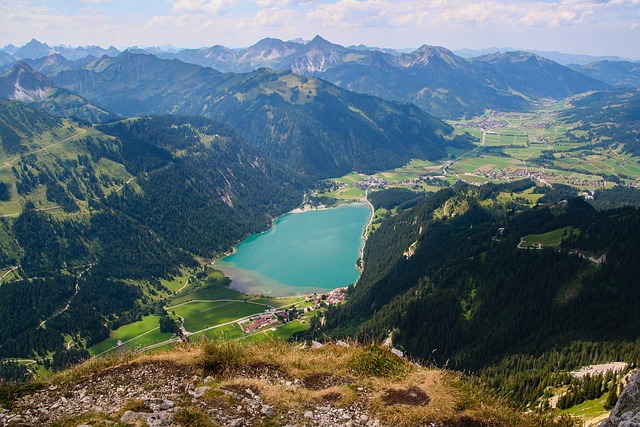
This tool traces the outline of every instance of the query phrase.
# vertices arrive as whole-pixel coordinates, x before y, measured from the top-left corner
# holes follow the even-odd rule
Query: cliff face
[[[610,414],[609,419],[602,423],[599,427],[640,427],[640,371],[638,371],[624,389],[615,407]]]
[[[420,367],[400,358],[387,349],[372,345],[367,346],[330,344],[312,349],[280,343],[240,344],[211,342],[200,345],[188,345],[165,353],[143,356],[126,355],[111,359],[93,360],[45,381],[0,389],[0,425],[41,426],[102,426],[113,425],[136,426],[353,426],[488,426],[552,426],[554,421],[516,413],[454,373]]]

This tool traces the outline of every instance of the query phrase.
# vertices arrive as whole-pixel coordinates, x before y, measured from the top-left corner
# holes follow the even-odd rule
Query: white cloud
[[[256,4],[262,8],[275,7],[303,6],[308,6],[314,2],[310,0],[256,0]]]
[[[573,10],[560,10],[546,9],[548,10],[532,11],[528,13],[516,22],[519,24],[530,26],[555,27],[580,24],[589,21],[593,16],[593,12],[586,12],[580,13]]]
[[[322,4],[311,10],[307,14],[308,19],[320,22],[324,26],[356,27],[395,26],[403,26],[421,24],[428,15],[430,7],[428,2],[399,1],[395,2],[387,0],[372,0],[368,1],[352,0],[341,0],[334,4]]]
[[[259,10],[255,16],[255,24],[261,27],[271,27],[288,25],[295,21],[298,17],[298,13],[294,10],[290,9],[281,9],[274,7]]]
[[[173,2],[172,9],[174,12],[183,13],[206,13],[219,14],[226,11],[237,2],[233,0],[178,0]]]

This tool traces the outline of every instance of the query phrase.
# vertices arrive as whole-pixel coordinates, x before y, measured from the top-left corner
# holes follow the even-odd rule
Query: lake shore
[[[372,213],[371,204],[362,201],[330,207],[306,208],[298,208],[274,220],[273,226],[268,230],[250,236],[224,256],[220,257],[210,264],[220,270],[232,280],[231,288],[244,293],[283,297],[314,293],[325,293],[356,282],[361,272],[357,267],[357,256],[362,254],[368,227],[371,222]],[[305,213],[311,215],[301,217],[288,215]],[[367,203],[366,214],[363,207]],[[284,221],[284,228],[280,227]]]

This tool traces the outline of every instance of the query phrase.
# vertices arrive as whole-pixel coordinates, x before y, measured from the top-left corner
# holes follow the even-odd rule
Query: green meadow
[[[579,233],[579,230],[572,228],[574,227],[569,226],[541,234],[533,234],[523,237],[520,247],[523,248],[532,248],[535,244],[545,247],[553,247],[559,245],[563,237],[567,237]]]
[[[125,325],[111,332],[109,338],[94,346],[89,349],[91,355],[98,355],[107,351],[114,349],[119,341],[126,344],[131,349],[141,348],[150,345],[169,340],[173,334],[169,333],[161,333],[159,329],[159,317],[154,315],[150,315],[142,318],[142,320]]]
[[[219,301],[217,302],[191,302],[183,305],[171,307],[167,307],[167,311],[185,319],[184,324],[185,329],[189,332],[196,332],[211,326],[217,325],[233,321],[249,315],[260,313],[269,307],[248,302],[234,301]]]

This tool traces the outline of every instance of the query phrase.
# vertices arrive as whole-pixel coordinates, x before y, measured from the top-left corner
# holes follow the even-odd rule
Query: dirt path
[[[48,321],[51,320],[66,311],[67,311],[70,306],[72,299],[78,294],[79,290],[79,281],[82,275],[94,266],[94,264],[90,264],[81,272],[79,274],[76,279],[75,288],[75,292],[70,298],[65,306],[61,309],[57,311],[51,316],[40,323],[37,329],[43,328]]]
[[[22,158],[31,154],[35,154],[49,149],[50,148],[72,139],[86,133],[87,129],[83,129],[82,132],[78,132],[75,134],[66,138],[66,139],[56,142],[42,148],[26,153],[21,154],[20,156],[8,161],[4,162],[0,169],[3,168],[9,167],[16,161]]]
[[[451,167],[452,166],[467,156],[475,151],[479,150],[485,143],[486,139],[486,130],[483,129],[482,134],[483,134],[481,142],[481,144],[467,152],[464,153],[454,160],[452,160],[448,162],[443,166],[442,170],[444,175],[446,176],[447,174],[447,168]],[[458,179],[464,181],[462,178],[460,178],[458,174],[455,174]]]

